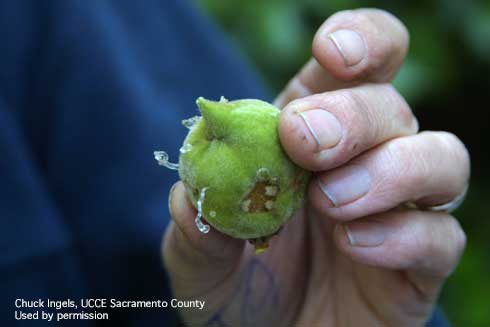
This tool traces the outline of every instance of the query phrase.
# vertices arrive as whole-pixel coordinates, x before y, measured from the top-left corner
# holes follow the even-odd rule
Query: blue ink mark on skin
[[[241,324],[245,326],[254,324],[251,320],[254,316],[258,316],[262,313],[278,306],[279,300],[278,288],[277,288],[275,276],[271,269],[257,258],[252,258],[245,270],[243,283],[244,289],[241,311]],[[265,284],[265,288],[261,290],[255,289],[255,295],[260,295],[260,299],[251,299],[252,293],[254,290],[254,283],[261,280],[262,278],[264,280],[260,282]]]
[[[277,283],[274,274],[270,268],[257,258],[252,258],[245,267],[242,280],[237,287],[235,294],[243,294],[241,298],[240,320],[242,326],[255,326],[253,318],[266,311],[271,310],[271,308],[277,308],[279,301],[279,297]],[[223,314],[230,305],[231,300],[218,310],[208,321],[206,326],[211,327],[225,327],[229,326],[223,321]],[[251,298],[254,288],[254,284],[262,278],[266,287],[260,292],[261,296],[260,301],[255,301]],[[256,292],[261,290],[255,290]]]
[[[226,306],[225,306],[217,312],[210,318],[206,324],[207,327],[227,327],[227,326],[224,322],[222,316],[222,314]]]

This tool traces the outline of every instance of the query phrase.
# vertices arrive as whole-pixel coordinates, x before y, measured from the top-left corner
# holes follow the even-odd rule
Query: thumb
[[[186,194],[184,184],[179,181],[171,188],[169,199],[169,209],[173,220],[167,229],[163,241],[163,257],[165,266],[170,278],[171,284],[175,295],[180,298],[189,298],[194,299],[198,296],[206,296],[206,293],[226,282],[227,278],[239,264],[245,241],[233,238],[221,233],[213,228],[206,234],[201,233],[196,226],[194,220],[197,214]]]

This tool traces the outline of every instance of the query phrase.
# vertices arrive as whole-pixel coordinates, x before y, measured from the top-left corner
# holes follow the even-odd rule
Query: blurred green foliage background
[[[468,147],[472,156],[472,182],[466,202],[455,214],[460,220],[468,236],[467,247],[459,266],[449,279],[441,295],[441,302],[446,313],[455,326],[490,326],[490,191],[489,158],[488,145],[485,135],[489,130],[490,56],[490,1],[436,0],[393,1],[385,0],[369,1],[347,0],[195,0],[228,32],[233,43],[254,63],[274,93],[279,91],[311,55],[311,42],[316,30],[326,18],[337,11],[362,7],[377,7],[393,13],[405,23],[411,34],[410,53],[394,84],[406,98],[416,113],[423,129],[448,130],[459,136]]]

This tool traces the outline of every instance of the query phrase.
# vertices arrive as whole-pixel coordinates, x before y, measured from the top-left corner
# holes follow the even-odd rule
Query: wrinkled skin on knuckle
[[[391,109],[392,117],[394,118],[389,118],[387,123],[397,122],[397,126],[392,126],[392,129],[399,129],[399,135],[405,135],[415,133],[418,131],[418,122],[412,111],[410,107],[405,100],[398,91],[394,88],[392,84],[384,84],[380,87],[382,88],[383,98],[386,101],[387,107]]]
[[[393,189],[398,191],[402,191],[407,194],[416,194],[416,191],[424,188],[432,176],[431,165],[427,162],[428,159],[424,154],[422,150],[413,145],[410,139],[400,138],[390,142],[385,145],[386,153],[386,158],[382,164],[389,166],[386,170],[390,172],[391,181]],[[421,193],[419,197],[424,196]]]
[[[468,182],[469,177],[470,173],[470,156],[468,151],[466,147],[462,141],[454,134],[449,132],[442,131],[435,134],[441,144],[441,147],[445,149],[450,155],[450,157],[454,158],[453,162],[457,163],[461,170],[460,179],[459,183],[464,187]]]
[[[452,216],[448,216],[448,227],[450,231],[450,236],[447,238],[452,241],[451,250],[453,254],[454,261],[453,266],[455,266],[463,253],[466,246],[467,238],[466,234],[462,228],[458,220]]]
[[[343,90],[338,95],[338,102],[340,105],[337,114],[343,117],[342,121],[346,132],[345,142],[350,142],[343,145],[346,149],[360,148],[364,148],[378,138],[379,129],[377,127],[379,124],[378,119],[369,108],[364,95],[358,90]]]
[[[404,59],[408,50],[409,39],[409,35],[408,31],[402,22],[392,14],[386,11],[378,9],[361,9],[360,13],[364,14],[365,20],[365,26],[369,26],[368,32],[372,38],[371,40],[375,47],[371,47],[369,55],[370,63],[369,73],[376,72],[372,79],[375,80],[391,80]]]
[[[410,257],[413,264],[429,274],[433,277],[443,280],[447,278],[453,271],[459,260],[465,245],[466,237],[455,218],[445,213],[430,213],[430,216],[425,217],[421,217],[419,224],[420,226],[414,233],[411,256]],[[419,215],[426,215],[423,211]],[[437,221],[432,223],[431,219]]]

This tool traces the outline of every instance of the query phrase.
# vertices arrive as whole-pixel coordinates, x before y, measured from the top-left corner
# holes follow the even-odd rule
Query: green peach
[[[306,187],[310,174],[290,161],[281,146],[278,134],[279,109],[266,102],[252,99],[229,101],[223,98],[218,102],[210,101],[199,97],[196,102],[202,115],[184,122],[190,129],[182,147],[179,162],[179,173],[191,201],[210,225],[221,232],[236,238],[248,239],[256,243],[257,248],[266,247],[268,238],[276,233],[302,204]]]

